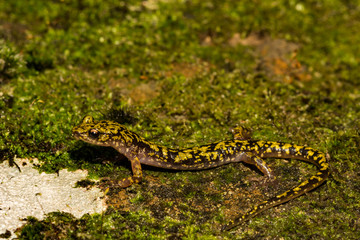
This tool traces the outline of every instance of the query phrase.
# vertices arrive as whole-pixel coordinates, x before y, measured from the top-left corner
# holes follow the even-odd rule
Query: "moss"
[[[113,208],[103,215],[85,216],[81,220],[54,214],[42,221],[32,220],[22,229],[23,236],[67,236],[71,238],[94,236],[101,238],[153,239],[216,238],[232,239],[277,238],[355,238],[359,228],[359,175],[357,171],[359,164],[360,91],[359,86],[359,10],[356,2],[328,1],[321,3],[310,1],[261,1],[240,3],[236,1],[108,1],[87,0],[83,1],[4,1],[1,12],[0,35],[7,41],[0,44],[10,50],[4,56],[10,64],[5,72],[6,80],[0,86],[0,161],[21,157],[37,157],[40,161],[39,170],[53,173],[63,168],[74,169],[88,169],[91,177],[97,179],[107,176],[115,180],[131,174],[127,161],[113,150],[96,147],[75,141],[71,136],[71,128],[81,120],[84,115],[92,115],[97,119],[112,119],[120,122],[152,141],[172,147],[188,147],[231,138],[231,128],[242,124],[252,129],[254,139],[282,141],[305,144],[325,152],[330,156],[332,175],[325,184],[308,194],[278,207],[267,211],[230,233],[219,233],[218,229],[228,219],[246,211],[253,205],[296,184],[315,171],[309,164],[282,160],[266,160],[278,176],[277,183],[268,183],[261,174],[241,164],[234,164],[207,171],[181,172],[144,167],[144,182],[118,193],[116,188],[108,193],[111,198],[122,197],[120,202],[113,200]]]
[[[6,43],[4,40],[0,40],[0,84],[2,84],[12,78],[14,78],[20,75],[24,70],[24,61],[22,57],[11,45],[11,44]]]

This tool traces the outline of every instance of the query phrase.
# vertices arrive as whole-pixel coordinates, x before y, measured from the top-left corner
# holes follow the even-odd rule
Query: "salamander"
[[[107,120],[95,121],[92,116],[85,116],[80,124],[72,129],[73,136],[77,139],[96,145],[112,147],[129,159],[131,163],[133,175],[123,179],[118,182],[119,187],[125,188],[133,184],[141,182],[142,178],[142,173],[141,164],[144,164],[161,168],[180,170],[199,170],[212,168],[226,164],[239,162],[243,162],[255,165],[263,174],[269,178],[274,178],[274,175],[263,159],[268,158],[281,158],[302,160],[313,164],[319,169],[317,173],[301,183],[297,186],[287,191],[262,202],[244,214],[236,218],[229,221],[229,223],[223,226],[221,230],[229,230],[265,210],[293,199],[319,186],[326,180],[329,175],[329,166],[324,153],[309,147],[280,142],[250,140],[247,132],[240,128],[234,130],[234,140],[221,141],[205,145],[182,149],[175,149],[158,145],[146,140],[135,132],[129,130],[124,126],[116,122]]]

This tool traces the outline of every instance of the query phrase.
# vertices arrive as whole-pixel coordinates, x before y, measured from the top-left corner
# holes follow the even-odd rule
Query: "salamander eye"
[[[88,132],[90,138],[97,139],[99,135],[99,131],[95,129],[93,129],[89,130],[89,134]]]

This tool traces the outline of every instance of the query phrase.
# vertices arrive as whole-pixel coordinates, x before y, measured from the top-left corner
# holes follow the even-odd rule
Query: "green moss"
[[[248,2],[208,0],[204,1],[80,1],[31,1],[4,1],[0,14],[0,36],[6,40],[0,43],[0,58],[8,64],[0,70],[0,78],[7,79],[0,84],[0,161],[21,157],[39,157],[41,171],[55,172],[62,168],[75,169],[88,169],[91,177],[97,179],[107,175],[112,179],[120,179],[131,174],[128,162],[115,151],[80,143],[71,137],[71,128],[80,122],[84,115],[92,115],[97,119],[112,119],[120,122],[152,141],[172,147],[189,147],[220,140],[233,138],[230,129],[238,125],[244,125],[252,129],[254,139],[282,141],[305,144],[325,152],[330,156],[332,175],[326,184],[306,195],[259,215],[250,222],[229,233],[219,233],[218,229],[236,212],[242,213],[265,198],[286,190],[315,171],[309,164],[282,160],[266,160],[278,176],[276,184],[267,183],[261,174],[241,164],[234,164],[207,171],[183,172],[144,167],[144,182],[126,189],[126,195],[131,203],[130,211],[124,212],[115,208],[102,215],[84,216],[81,220],[54,214],[42,221],[32,219],[22,230],[23,237],[42,237],[51,232],[70,238],[93,236],[112,239],[222,238],[226,239],[273,238],[279,237],[307,239],[356,238],[359,201],[359,143],[360,95],[359,82],[360,28],[358,3],[334,0],[321,3],[310,1],[264,1]]]
[[[12,78],[14,78],[20,75],[24,70],[24,61],[21,56],[10,44],[6,44],[4,40],[0,40],[0,84],[1,84]]]

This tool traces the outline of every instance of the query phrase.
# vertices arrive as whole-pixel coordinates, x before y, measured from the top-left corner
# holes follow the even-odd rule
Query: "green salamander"
[[[259,204],[243,215],[231,220],[227,225],[223,226],[222,230],[228,230],[234,227],[265,210],[295,198],[317,187],[325,181],[329,175],[329,166],[324,153],[308,147],[285,143],[265,141],[243,140],[248,137],[247,133],[238,129],[234,134],[234,140],[223,141],[196,147],[184,149],[174,149],[163,146],[160,146],[146,140],[137,134],[129,130],[124,126],[118,123],[111,121],[96,121],[90,116],[85,116],[80,125],[74,127],[72,131],[75,138],[92,144],[112,147],[128,158],[131,162],[133,176],[128,177],[123,179],[118,182],[119,186],[124,188],[129,186],[134,183],[139,183],[142,179],[142,175],[141,164],[144,164],[161,168],[183,170],[198,170],[211,168],[230,163],[239,162],[243,162],[255,165],[263,174],[270,178],[274,178],[272,172],[263,160],[265,158],[281,158],[302,160],[314,164],[319,170],[315,175],[304,181],[299,185],[283,193],[275,196]]]

